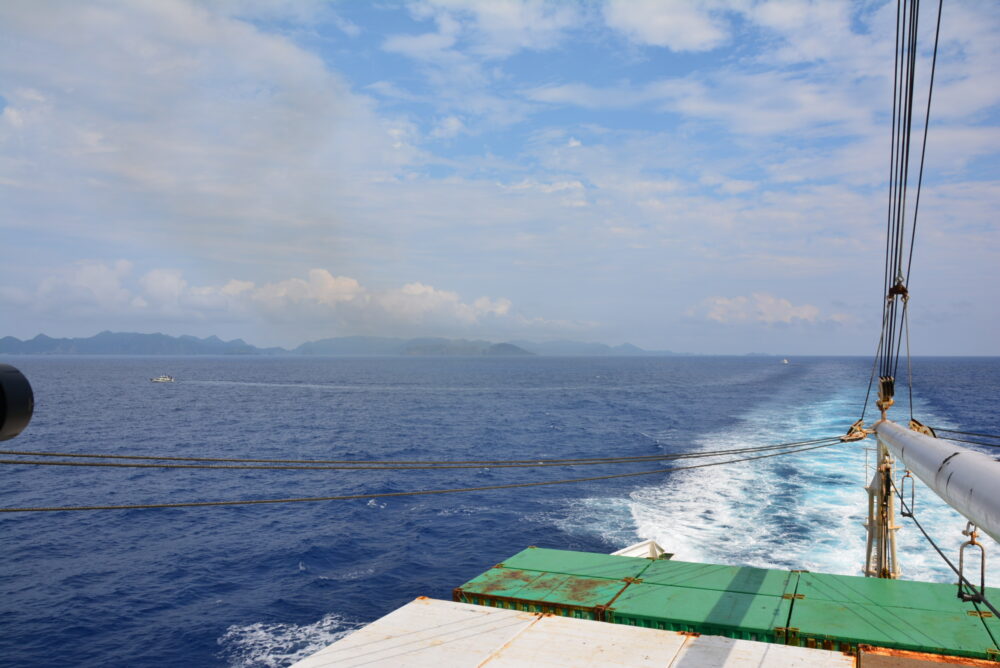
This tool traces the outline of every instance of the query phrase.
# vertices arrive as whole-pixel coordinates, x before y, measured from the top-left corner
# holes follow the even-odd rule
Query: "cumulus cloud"
[[[505,57],[523,49],[540,50],[551,48],[560,42],[568,29],[578,24],[582,17],[575,7],[566,3],[543,0],[494,0],[488,3],[477,0],[427,0],[414,4],[414,11],[419,15],[433,15],[446,17],[456,25],[462,21],[464,29],[470,33],[471,51],[490,58]]]
[[[452,138],[466,131],[464,123],[457,116],[448,116],[440,121],[431,133],[432,137],[445,139]]]
[[[293,331],[299,337],[363,334],[392,335],[489,336],[573,331],[586,325],[527,317],[514,309],[510,298],[482,296],[469,300],[454,292],[418,282],[381,290],[368,288],[352,277],[334,275],[326,269],[312,268],[307,276],[262,283],[233,279],[221,284],[193,285],[178,270],[157,268],[135,277],[132,263],[122,260],[110,264],[88,260],[63,270],[41,282],[32,295],[8,290],[0,292],[0,302],[44,313],[59,313],[70,307],[80,314],[96,317],[127,316],[136,328],[143,322],[214,323],[237,322],[249,327]]]
[[[765,293],[754,293],[749,296],[724,297],[720,296],[709,297],[688,314],[699,315],[714,322],[726,324],[760,324],[770,326],[784,324],[815,324],[823,321],[846,322],[851,319],[847,314],[837,313],[823,318],[819,307],[809,304],[794,305],[790,300]]]
[[[294,7],[246,0],[209,4],[172,0],[144,3],[90,3],[56,2],[43,11],[29,3],[0,3],[0,76],[5,104],[0,115],[0,180],[21,186],[12,196],[22,202],[51,201],[51,192],[79,218],[105,219],[109,211],[139,207],[150,213],[119,225],[133,234],[159,234],[190,249],[232,239],[240,229],[278,225],[299,228],[337,223],[331,203],[379,177],[391,176],[417,159],[410,126],[405,120],[379,117],[371,100],[357,93],[317,55],[306,51],[284,35],[265,31],[240,17],[295,15]],[[320,3],[300,4],[305,20],[325,10]],[[70,215],[55,216],[55,225],[69,226]]]
[[[544,51],[555,47],[564,41],[570,30],[581,25],[584,13],[572,5],[546,0],[495,0],[487,3],[474,0],[421,0],[408,4],[411,15],[420,22],[433,22],[437,29],[431,32],[391,34],[382,41],[384,51],[405,56],[419,63],[434,93],[432,103],[448,118],[429,129],[430,136],[438,138],[453,137],[472,126],[501,127],[517,123],[530,115],[530,105],[517,96],[496,92],[495,84],[505,76],[496,63],[522,51]],[[380,85],[375,92],[388,93],[397,99],[412,98],[412,93]]]
[[[94,309],[116,312],[137,306],[136,296],[124,286],[124,281],[132,271],[132,263],[124,260],[119,260],[112,264],[96,262],[82,262],[56,276],[51,276],[41,281],[37,289],[35,303],[46,304],[48,308],[75,313]]]
[[[728,39],[728,23],[714,11],[721,3],[697,3],[686,0],[609,0],[604,7],[604,16],[608,26],[619,31],[640,44],[664,47],[674,51],[706,51],[721,45]]]

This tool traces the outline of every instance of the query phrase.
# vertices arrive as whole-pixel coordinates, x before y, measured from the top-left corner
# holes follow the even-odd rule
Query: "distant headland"
[[[0,354],[107,355],[304,355],[327,356],[568,356],[669,356],[678,354],[668,351],[648,351],[627,343],[616,346],[563,340],[559,341],[535,342],[518,340],[498,343],[482,340],[435,338],[400,338],[361,336],[334,337],[305,343],[291,350],[279,347],[259,348],[240,339],[225,341],[216,336],[201,338],[187,335],[171,336],[160,333],[127,333],[104,331],[94,336],[82,338],[54,338],[43,334],[24,340],[9,336],[0,338]]]

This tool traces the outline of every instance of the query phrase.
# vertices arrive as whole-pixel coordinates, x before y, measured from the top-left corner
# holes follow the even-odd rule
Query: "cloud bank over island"
[[[335,276],[325,269],[310,269],[306,276],[259,284],[235,278],[217,285],[191,285],[178,270],[153,269],[139,275],[131,262],[121,259],[110,265],[85,261],[45,279],[33,292],[8,290],[0,295],[1,302],[44,319],[75,318],[91,327],[105,321],[145,323],[147,327],[167,324],[180,329],[187,323],[224,323],[233,330],[262,331],[288,345],[297,337],[335,332],[339,335],[374,335],[391,330],[399,336],[432,336],[442,331],[458,331],[474,337],[500,332],[508,337],[557,337],[586,332],[594,326],[589,323],[551,321],[528,317],[514,309],[511,300],[501,297],[480,296],[465,302],[457,293],[416,282],[385,290],[374,290],[349,277]]]

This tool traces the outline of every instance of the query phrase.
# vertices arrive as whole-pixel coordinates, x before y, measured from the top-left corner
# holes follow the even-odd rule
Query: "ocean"
[[[565,485],[432,496],[229,507],[0,514],[3,556],[0,572],[0,664],[14,666],[285,666],[420,595],[449,599],[452,589],[528,545],[605,552],[651,537],[681,559],[859,574],[863,558],[867,441],[756,461],[666,474]],[[36,412],[28,430],[2,447],[22,451],[308,459],[509,459],[636,456],[765,445],[842,434],[860,414],[871,366],[870,358],[794,358],[786,365],[771,357],[515,358],[83,357],[4,357],[28,376],[36,394]],[[3,507],[149,503],[319,496],[491,485],[664,468],[668,463],[534,469],[477,468],[442,471],[263,471],[4,466],[0,502]],[[1000,434],[1000,358],[916,358],[914,362],[914,415],[927,425]],[[954,576],[908,522],[901,519],[900,558],[905,578],[950,582]],[[916,515],[947,552],[956,556],[964,521],[918,484]],[[891,418],[909,419],[904,381]],[[148,378],[164,373],[177,377],[173,384],[151,384]]]

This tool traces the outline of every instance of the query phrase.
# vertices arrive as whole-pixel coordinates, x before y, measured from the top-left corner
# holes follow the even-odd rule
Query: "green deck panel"
[[[498,607],[608,621],[616,623],[753,640],[845,649],[862,644],[980,658],[1000,658],[994,638],[1000,640],[1000,618],[975,615],[975,605],[959,600],[954,585],[669,561],[530,547],[455,590],[455,600]],[[1000,600],[1000,589],[987,588],[987,598],[996,605]]]
[[[647,558],[629,557],[614,555],[533,547],[529,547],[502,562],[503,567],[517,569],[543,571],[590,577],[618,579],[639,577],[654,560]]]
[[[493,596],[518,598],[529,586],[534,585],[531,589],[531,593],[536,596],[546,587],[551,588],[560,583],[562,578],[553,576],[553,574],[539,571],[528,571],[516,569],[493,568],[461,586],[462,591],[472,594],[483,594]]]
[[[616,623],[679,631],[689,631],[734,638],[774,642],[778,641],[776,629],[786,627],[792,601],[781,597],[656,584],[645,581],[627,587],[608,610],[607,620]]]
[[[863,604],[854,602],[840,602],[811,599],[807,597],[803,599],[795,599],[788,624],[790,637],[789,644],[807,645],[810,639],[820,644],[826,639],[838,644],[847,642],[854,648],[860,643],[892,648],[982,658],[988,658],[993,644],[980,618],[968,615],[964,610],[945,611]],[[792,640],[797,635],[797,642]]]
[[[594,578],[563,574],[495,567],[457,589],[454,595],[455,600],[483,605],[536,612],[545,612],[587,619],[603,619],[603,606],[608,605],[630,583],[622,579]]]
[[[720,591],[731,591],[749,594],[758,594],[781,597],[785,594],[794,594],[798,575],[789,571],[742,566],[730,566],[668,560],[652,562],[641,575],[642,581],[646,583],[687,587]]]
[[[995,642],[994,647],[996,651],[990,658],[996,660],[1000,660],[1000,620],[984,605],[980,603],[974,606],[977,611],[982,613],[982,621]],[[985,587],[985,597],[992,605],[1000,610],[1000,588]],[[954,585],[952,589],[958,589]],[[970,603],[967,605],[974,605]]]
[[[973,609],[972,604],[961,601],[957,596],[957,587],[952,584],[935,583],[812,573],[801,573],[797,593],[803,595],[806,599],[901,608],[908,608],[949,612],[967,612]]]

